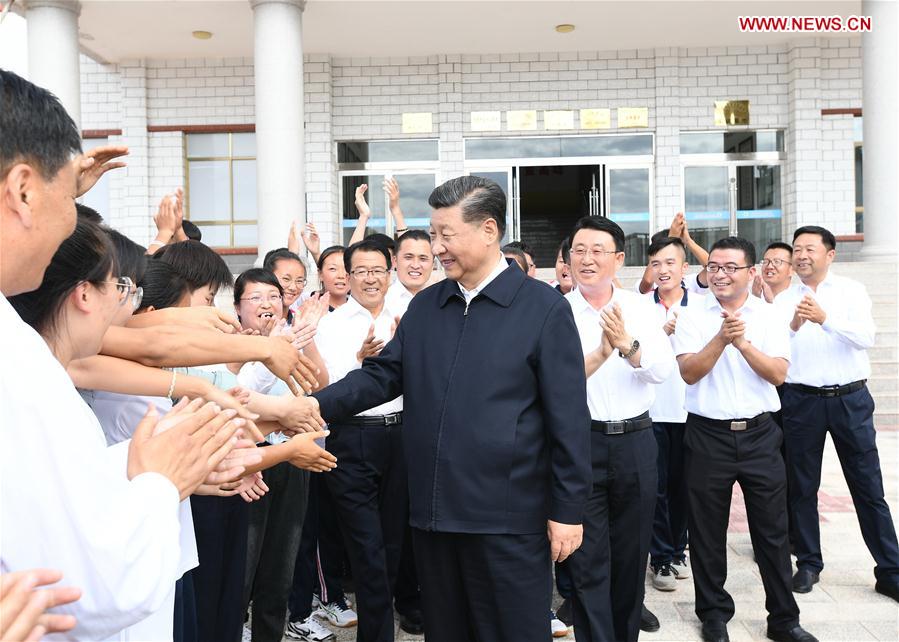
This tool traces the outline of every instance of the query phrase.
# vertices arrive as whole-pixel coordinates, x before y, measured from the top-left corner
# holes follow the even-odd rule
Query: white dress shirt
[[[671,375],[655,388],[655,399],[649,413],[654,422],[675,423],[685,423],[687,418],[687,412],[684,405],[686,392],[686,384],[682,378],[675,360],[675,366]],[[662,328],[671,318],[679,317],[686,309],[704,305],[704,296],[683,288],[680,302],[666,309],[664,304],[657,295],[657,289],[643,295],[652,303],[656,318],[656,323]],[[675,344],[675,333],[667,336],[673,351]]]
[[[397,277],[388,289],[385,298],[385,306],[389,308],[398,316],[403,316],[414,296],[412,292],[407,289]]]
[[[506,269],[511,266],[500,252],[498,262],[492,271],[478,284],[473,288],[469,290],[464,287],[460,282],[457,282],[463,296],[467,305],[496,278]]]
[[[765,412],[775,412],[780,409],[780,401],[775,386],[762,378],[751,368],[737,348],[728,344],[711,371],[696,383],[687,386],[685,405],[687,411],[707,418],[723,420],[751,418]],[[746,325],[745,337],[756,348],[768,356],[790,360],[789,330],[783,323],[783,317],[774,306],[750,294],[739,312]],[[675,351],[677,355],[699,353],[721,329],[723,310],[714,295],[707,295],[703,305],[688,309],[679,315],[675,335]]]
[[[180,548],[179,495],[176,487],[160,473],[145,473],[127,480],[128,441],[109,449],[97,419],[79,395],[61,364],[57,361],[40,335],[20,319],[6,299],[0,294],[0,355],[0,405],[2,412],[0,459],[0,540],[0,571],[5,572],[44,567],[62,570],[64,585],[82,588],[82,597],[75,603],[54,608],[54,612],[72,614],[77,618],[77,626],[68,633],[48,635],[45,639],[75,639],[80,640],[129,639],[118,633],[162,608],[180,574]]]
[[[617,302],[620,307],[623,320],[628,333],[640,342],[641,354],[640,367],[635,368],[615,350],[595,373],[587,379],[587,400],[592,419],[599,421],[617,421],[636,417],[648,411],[654,400],[655,386],[670,377],[675,365],[672,349],[651,305],[642,295],[614,287],[612,296],[606,308]],[[585,355],[599,347],[602,339],[601,314],[587,301],[578,289],[564,295],[571,306],[583,349]]]
[[[386,344],[392,338],[391,331],[397,314],[385,305],[377,318],[373,318],[371,313],[354,299],[349,298],[344,305],[329,313],[320,320],[314,340],[326,366],[331,384],[345,377],[350,371],[361,368],[361,363],[357,360],[356,356],[369,332],[371,325],[375,326],[374,336]],[[403,410],[402,395],[395,399],[360,413],[356,416],[373,416],[397,413]]]
[[[870,364],[866,350],[875,344],[875,325],[872,314],[872,304],[864,286],[856,281],[829,272],[816,291],[801,283],[795,283],[776,298],[775,305],[780,308],[787,323],[792,319],[796,307],[805,295],[811,295],[827,315],[822,326],[807,320],[792,337],[792,357],[786,381],[815,387],[843,385],[870,377]]]

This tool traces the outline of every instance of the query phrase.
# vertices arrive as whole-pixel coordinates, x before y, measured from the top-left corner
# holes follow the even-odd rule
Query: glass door
[[[699,166],[684,168],[683,182],[684,190],[684,212],[691,237],[701,246],[708,249],[717,239],[731,235],[732,204],[729,171],[728,166]]]
[[[611,167],[607,171],[606,190],[608,207],[606,215],[623,229],[625,236],[625,265],[646,265],[648,261],[647,250],[649,245],[651,217],[650,170],[646,167],[637,168]]]
[[[781,170],[780,165],[746,165],[732,167],[736,180],[736,234],[753,242],[760,258],[768,244],[782,239]]]
[[[467,174],[492,180],[497,183],[506,195],[506,233],[503,243],[513,240],[520,240],[520,222],[518,214],[518,200],[515,168],[509,167],[489,167],[482,169],[471,169]]]
[[[366,235],[377,232],[393,236],[396,225],[389,213],[389,204],[387,195],[383,189],[383,181],[390,175],[397,181],[400,191],[400,207],[404,215],[406,228],[427,230],[430,220],[430,210],[428,199],[436,184],[436,174],[428,172],[400,172],[378,171],[376,172],[341,172],[341,243],[348,243],[356,227],[359,217],[355,202],[355,190],[363,184],[369,185],[364,195],[371,213],[366,229]]]

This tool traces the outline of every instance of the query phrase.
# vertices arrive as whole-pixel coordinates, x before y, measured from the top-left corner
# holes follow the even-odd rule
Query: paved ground
[[[820,582],[810,594],[796,596],[800,607],[802,624],[822,641],[849,642],[868,640],[899,641],[899,604],[874,592],[873,562],[862,540],[851,500],[832,444],[828,441],[819,500],[822,526],[822,544],[826,567]],[[737,488],[732,508],[729,541],[729,572],[726,588],[735,597],[737,612],[728,629],[733,642],[765,640],[765,622],[764,595],[759,574],[753,559],[741,496]],[[699,641],[699,626],[693,610],[694,602],[692,579],[678,581],[678,590],[668,593],[656,591],[647,579],[646,605],[661,619],[661,631],[651,634],[641,634],[641,641]],[[899,431],[878,431],[878,442],[887,496],[895,521],[899,513]],[[336,631],[339,641],[355,640],[355,629]],[[424,640],[422,636],[410,636],[397,629],[397,641]],[[572,632],[563,640],[575,640]]]

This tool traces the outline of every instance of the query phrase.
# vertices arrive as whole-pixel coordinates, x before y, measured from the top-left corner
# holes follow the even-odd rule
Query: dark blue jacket
[[[545,532],[547,519],[570,524],[580,524],[592,481],[590,450],[590,417],[587,404],[583,353],[570,306],[558,292],[514,267],[505,270],[467,305],[456,282],[447,279],[424,290],[413,299],[394,336],[378,357],[365,359],[362,368],[315,394],[327,422],[345,418],[404,394],[403,438],[409,473],[410,521],[415,528],[444,532],[495,534],[523,534]]]

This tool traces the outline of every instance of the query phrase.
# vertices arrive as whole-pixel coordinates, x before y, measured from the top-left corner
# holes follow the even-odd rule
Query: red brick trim
[[[122,129],[94,129],[92,130],[82,130],[82,139],[92,139],[107,138],[113,136],[122,136]]]
[[[225,124],[223,125],[148,125],[146,130],[150,133],[165,132],[202,133],[255,133],[255,124]]]
[[[226,256],[235,255],[255,255],[259,253],[257,247],[235,247],[233,248],[213,248],[217,254]]]
[[[855,117],[862,117],[862,108],[831,108],[829,109],[822,109],[821,112],[822,116],[839,115],[851,115]]]
[[[864,242],[864,233],[859,234],[854,234],[840,235],[834,236],[838,242]]]

